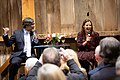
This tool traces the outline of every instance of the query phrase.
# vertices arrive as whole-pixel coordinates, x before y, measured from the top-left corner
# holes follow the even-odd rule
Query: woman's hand
[[[91,37],[87,36],[86,39],[86,41],[90,41],[91,39]]]

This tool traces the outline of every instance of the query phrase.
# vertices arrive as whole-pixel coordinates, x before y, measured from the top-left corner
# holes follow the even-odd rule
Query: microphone
[[[88,37],[92,36],[91,35],[91,31],[88,32]]]
[[[36,40],[37,38],[36,30],[31,31],[33,32],[33,40]]]
[[[36,30],[34,30],[33,33],[33,35],[36,35]]]

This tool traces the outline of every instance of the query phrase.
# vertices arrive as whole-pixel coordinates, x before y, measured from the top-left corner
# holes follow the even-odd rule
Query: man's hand
[[[9,28],[3,28],[4,32],[4,34],[8,34],[9,30]]]

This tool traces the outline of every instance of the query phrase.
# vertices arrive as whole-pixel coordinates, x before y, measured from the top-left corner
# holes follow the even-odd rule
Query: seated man
[[[9,74],[9,80],[14,80],[15,75],[16,75],[21,63],[26,61],[27,58],[32,57],[36,57],[34,49],[34,46],[39,45],[39,41],[35,32],[36,31],[32,31],[34,28],[34,20],[32,18],[28,17],[24,19],[22,23],[23,25],[23,29],[14,31],[15,32],[11,35],[10,39],[8,35],[9,29],[10,28],[3,28],[4,31],[3,38],[4,41],[6,46],[9,47],[13,45],[14,45],[14,48],[11,54],[10,59]]]

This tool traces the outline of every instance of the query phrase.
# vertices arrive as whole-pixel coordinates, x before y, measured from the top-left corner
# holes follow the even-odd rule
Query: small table
[[[55,45],[42,45],[34,46],[34,47],[36,50],[38,60],[39,58],[40,57],[42,53],[45,48],[54,47],[59,49],[61,47],[65,49],[70,48],[70,44],[69,44],[63,43],[65,44]]]

